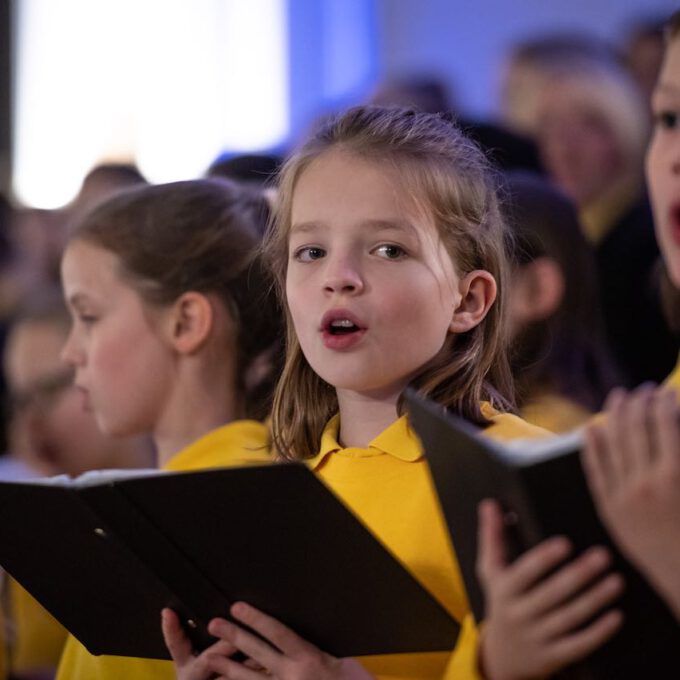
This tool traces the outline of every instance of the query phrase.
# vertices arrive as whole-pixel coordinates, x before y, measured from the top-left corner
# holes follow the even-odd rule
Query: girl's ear
[[[181,295],[173,305],[171,320],[171,341],[175,349],[182,354],[192,354],[201,348],[209,336],[214,324],[214,310],[210,299],[202,293],[191,291]]]
[[[482,270],[474,270],[460,279],[459,284],[459,290],[461,297],[459,304],[454,310],[449,330],[454,333],[462,333],[470,330],[479,324],[485,317],[496,298],[497,288],[495,279],[489,272]]]
[[[542,256],[523,266],[517,278],[519,282],[516,295],[514,281],[510,309],[518,324],[523,325],[531,322],[547,319],[557,311],[564,297],[565,291],[565,279],[559,264],[553,258]]]

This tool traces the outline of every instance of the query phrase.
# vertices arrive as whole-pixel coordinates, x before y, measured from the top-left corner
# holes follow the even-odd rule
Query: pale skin
[[[468,331],[482,321],[496,298],[496,282],[487,271],[473,271],[459,276],[450,255],[442,246],[432,220],[400,202],[401,188],[383,168],[332,151],[316,160],[299,178],[294,199],[286,287],[288,303],[303,351],[312,368],[336,389],[341,421],[339,437],[343,445],[363,447],[398,418],[397,403],[406,384],[439,351],[448,334]],[[237,603],[230,612],[236,623],[218,619],[210,623],[209,631],[221,640],[195,657],[173,613],[164,613],[163,633],[176,666],[179,680],[203,680],[214,676],[238,679],[261,678],[261,668],[279,680],[362,680],[373,677],[354,659],[336,659],[309,643],[278,621],[243,603]],[[364,336],[351,351],[337,352],[325,346],[318,328],[329,309],[348,311],[366,327]],[[242,652],[250,659],[243,664],[228,658],[232,650]],[[259,640],[238,625],[238,621],[259,632],[265,640]],[[408,323],[420,323],[420,329],[409,328]]]
[[[364,447],[397,418],[397,401],[408,382],[441,347],[448,333],[462,333],[482,322],[496,297],[496,283],[488,272],[474,271],[460,276],[450,255],[442,247],[433,223],[402,201],[401,186],[381,167],[332,150],[315,160],[299,178],[294,199],[286,287],[288,305],[303,352],[314,371],[336,388],[340,413],[340,441],[346,446]],[[489,516],[484,553],[481,562],[489,579],[491,608],[481,656],[490,680],[534,678],[588,654],[614,632],[620,620],[615,616],[588,628],[574,643],[570,631],[621,590],[597,583],[576,599],[575,609],[563,601],[606,569],[606,559],[583,556],[558,572],[556,586],[525,590],[559,562],[543,545],[528,554],[529,568],[502,562],[502,539]],[[168,614],[164,620],[165,639],[176,663],[179,680],[202,680],[214,672],[225,678],[252,678],[260,666],[281,680],[306,680],[312,667],[316,679],[354,678],[358,668],[326,655],[265,614],[249,608],[251,627],[260,630],[271,645],[254,645],[238,627],[218,620],[210,629],[249,657],[252,668],[223,658],[216,667],[219,650],[212,648],[193,658],[181,631]],[[347,310],[368,330],[352,352],[339,353],[328,349],[319,333],[320,321],[329,308]],[[562,614],[569,618],[562,628],[553,625],[559,643],[534,636],[547,614],[559,619]],[[275,642],[283,634],[285,649]],[[504,643],[514,635],[514,645]]]
[[[212,295],[187,290],[170,305],[152,308],[118,273],[119,261],[116,255],[93,244],[75,240],[67,247],[62,262],[62,281],[73,324],[62,352],[62,360],[75,369],[75,385],[84,393],[102,432],[116,436],[150,432],[156,446],[159,465],[163,465],[176,453],[208,432],[240,416],[235,374],[235,331],[227,309]]]
[[[678,525],[680,514],[680,432],[677,396],[672,390],[656,390],[650,386],[644,386],[629,395],[619,389],[612,392],[606,403],[606,419],[589,426],[583,460],[590,488],[601,518],[622,551],[639,569],[666,600],[676,617],[680,619],[680,535]]]
[[[267,676],[283,680],[369,680],[374,677],[353,659],[339,659],[325,653],[301,638],[283,624],[245,603],[235,603],[230,610],[234,623],[219,618],[211,621],[207,630],[219,640],[198,656],[194,656],[190,645],[183,633],[176,616],[171,610],[162,610],[162,626],[166,643],[174,661],[178,680],[202,680],[206,678],[226,678],[236,680],[257,680],[262,678],[265,668]],[[244,664],[228,658],[237,651],[247,654],[248,659]],[[235,622],[243,623],[260,634],[265,640],[260,639],[240,626]]]

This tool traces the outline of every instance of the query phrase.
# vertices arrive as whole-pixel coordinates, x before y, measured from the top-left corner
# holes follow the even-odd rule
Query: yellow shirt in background
[[[186,471],[217,467],[230,467],[271,461],[267,448],[267,431],[264,425],[254,421],[236,421],[212,431],[174,456],[163,469],[170,471]],[[110,656],[94,656],[74,637],[69,635],[59,667],[56,680],[176,680],[173,662],[146,659]]]
[[[7,579],[9,615],[14,632],[12,636],[9,654],[9,665],[13,674],[24,674],[53,672],[59,662],[67,636],[67,630],[55,619],[17,582],[8,575]],[[4,673],[0,678],[5,678]]]
[[[550,393],[546,392],[529,401],[521,410],[521,417],[528,422],[554,433],[565,433],[583,425],[590,420],[593,415],[590,411],[574,401],[556,393]]]
[[[342,448],[338,442],[339,419],[336,415],[328,424],[323,434],[319,455],[307,462],[321,479],[335,492],[428,590],[463,626],[455,652],[409,654],[366,657],[360,659],[363,665],[381,680],[429,680],[445,676],[465,680],[478,677],[477,664],[477,637],[460,573],[427,464],[418,439],[408,425],[406,417],[399,418],[365,448]],[[495,412],[487,403],[481,410],[493,423],[484,431],[487,436],[500,440],[549,436],[545,431],[530,425],[515,416]]]

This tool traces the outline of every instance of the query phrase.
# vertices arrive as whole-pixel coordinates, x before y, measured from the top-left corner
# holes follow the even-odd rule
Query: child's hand
[[[162,629],[166,645],[172,657],[175,667],[178,680],[207,680],[214,677],[214,673],[210,664],[214,656],[218,658],[231,656],[236,650],[234,646],[222,640],[216,642],[196,657],[193,652],[191,643],[183,631],[176,613],[169,609],[163,609],[162,614]]]
[[[589,426],[586,431],[586,445],[582,459],[592,494],[603,522],[628,558],[645,574],[670,604],[676,615],[680,619],[680,426],[678,420],[680,411],[675,393],[669,390],[655,390],[651,387],[642,387],[628,397],[623,390],[614,390],[606,401],[606,420]]]
[[[235,603],[231,609],[231,616],[261,634],[262,639],[237,625],[222,619],[216,619],[210,622],[208,631],[230,650],[229,654],[216,655],[213,651],[205,657],[206,668],[220,677],[238,680],[261,680],[263,671],[269,677],[279,680],[370,680],[374,678],[354,659],[337,659],[323,652],[304,640],[284,625],[245,603]],[[249,660],[242,664],[228,657],[236,650],[241,651]],[[202,680],[202,675],[182,675],[179,680]],[[210,650],[206,650],[197,660]]]
[[[571,547],[565,537],[552,537],[525,553],[509,566],[506,562],[501,509],[494,501],[484,501],[480,506],[480,524],[478,574],[485,591],[487,611],[481,639],[480,661],[487,680],[521,680],[544,677],[588,655],[613,635],[623,620],[619,611],[609,611],[582,627],[622,592],[623,581],[619,574],[610,574],[589,585],[595,578],[601,576],[609,564],[609,554],[602,548],[593,548],[548,576],[569,554]]]

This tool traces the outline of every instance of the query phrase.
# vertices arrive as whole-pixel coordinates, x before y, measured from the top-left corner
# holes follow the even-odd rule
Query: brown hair
[[[246,391],[246,373],[257,357],[273,350],[281,335],[279,307],[272,292],[271,278],[258,255],[261,226],[269,217],[268,203],[260,193],[246,189],[226,180],[204,179],[141,187],[120,193],[91,212],[72,231],[69,239],[86,241],[111,252],[120,259],[121,271],[148,304],[161,306],[171,304],[184,293],[190,291],[215,294],[231,314],[237,326],[237,389],[244,396],[247,416],[259,418],[267,416],[269,399],[262,398],[270,392],[262,384]]]
[[[503,292],[506,278],[506,230],[498,208],[494,177],[481,151],[443,116],[399,108],[362,106],[351,109],[327,123],[284,164],[279,177],[279,197],[272,225],[265,242],[265,250],[282,298],[285,288],[292,200],[298,179],[313,160],[332,148],[339,148],[361,159],[383,164],[396,171],[413,202],[433,220],[442,241],[461,275],[477,269],[488,270],[497,281],[499,294],[485,320],[472,330],[456,336],[450,334],[440,351],[410,384],[419,392],[475,423],[488,424],[480,410],[480,402],[485,399],[502,408],[509,409],[512,402],[512,382],[505,352]],[[303,459],[316,455],[325,423],[338,409],[336,391],[314,372],[303,355],[287,309],[287,360],[275,392],[272,418],[273,442],[280,455],[288,459]],[[399,412],[403,413],[404,405],[400,399]]]
[[[677,10],[671,15],[666,24],[665,29],[665,33],[667,42],[669,42],[677,37],[680,32],[680,10]]]
[[[538,176],[527,173],[508,173],[503,188],[503,211],[515,238],[514,268],[517,272],[543,256],[556,263],[564,280],[564,292],[558,308],[547,318],[532,321],[519,330],[511,345],[511,365],[516,381],[518,402],[522,405],[543,390],[554,391],[571,399],[592,412],[599,410],[608,392],[621,382],[606,343],[602,318],[602,309],[594,253],[582,230],[574,204],[548,181]]]

